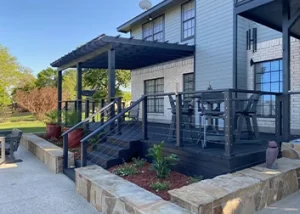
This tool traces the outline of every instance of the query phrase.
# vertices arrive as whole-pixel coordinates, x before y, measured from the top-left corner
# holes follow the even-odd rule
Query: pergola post
[[[115,97],[115,50],[116,49],[112,48],[108,51],[108,98],[109,102],[113,101],[113,100]],[[110,118],[113,118],[115,115],[115,109],[113,104],[110,110]],[[112,130],[114,129],[114,125],[113,123],[110,127],[110,130]]]
[[[290,4],[289,0],[282,0],[283,7],[283,11],[282,12],[283,18],[282,29],[283,29],[282,33],[283,63],[283,107],[282,111],[284,115],[283,120],[283,128],[283,139],[284,141],[288,141],[290,133],[290,99],[289,95],[290,85],[290,64],[291,58],[290,51],[291,47],[290,32],[290,27],[289,23],[290,17]]]
[[[58,124],[61,124],[62,122],[62,70],[58,70],[58,74],[57,89],[58,95],[57,93],[58,99],[57,107],[58,115]]]
[[[108,51],[108,98],[110,102],[114,97],[115,99],[115,50],[113,48]]]
[[[82,70],[81,63],[78,63],[77,66],[77,102],[76,106],[77,105],[78,121],[79,123],[82,119]]]

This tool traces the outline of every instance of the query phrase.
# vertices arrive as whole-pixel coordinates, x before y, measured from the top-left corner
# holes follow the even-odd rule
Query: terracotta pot
[[[81,143],[80,141],[83,137],[83,129],[79,128],[74,130],[69,133],[68,134],[68,147],[71,148],[75,148],[79,147],[80,143]],[[65,132],[70,129],[68,128],[64,128],[64,132]]]
[[[56,124],[46,124],[46,130],[47,138],[56,138],[56,139],[60,138],[61,134],[61,126]]]

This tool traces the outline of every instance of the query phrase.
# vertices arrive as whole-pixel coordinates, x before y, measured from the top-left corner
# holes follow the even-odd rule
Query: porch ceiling
[[[130,38],[113,37],[111,36],[101,35],[95,39],[65,55],[51,64],[52,67],[56,67],[60,70],[75,67],[80,62],[82,68],[101,68],[108,69],[108,51],[112,49],[115,50],[115,69],[135,69],[173,60],[185,57],[192,56],[194,53],[195,47],[193,46],[177,44],[173,44],[166,42],[147,41]]]
[[[282,13],[283,9],[282,0],[245,0],[243,1],[238,1],[241,3],[237,3],[235,9],[237,14],[248,19],[249,19],[278,31],[282,32],[282,28],[283,18]],[[300,20],[298,20],[291,29],[291,35],[296,38],[300,40]],[[291,15],[296,14],[297,11],[300,10],[300,0],[290,0],[290,5]]]

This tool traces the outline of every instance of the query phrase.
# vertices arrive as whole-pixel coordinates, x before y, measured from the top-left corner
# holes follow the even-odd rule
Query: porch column
[[[58,99],[57,107],[58,115],[58,124],[61,124],[62,120],[62,71],[60,70],[58,70],[58,76],[57,87],[58,95],[57,93]]]
[[[79,123],[82,119],[82,68],[81,63],[78,63],[77,66],[77,105],[78,117],[78,121]]]
[[[283,7],[283,24],[282,22],[283,28],[282,34],[283,62],[283,96],[284,94],[283,101],[283,108],[282,113],[284,114],[282,118],[283,118],[283,140],[287,142],[290,134],[290,99],[289,95],[290,85],[290,59],[291,61],[290,50],[291,45],[290,38],[290,30],[289,25],[290,15],[290,11],[289,0],[284,0],[282,1]]]
[[[108,97],[110,103],[111,99],[115,97],[115,50],[113,48],[108,51]]]
[[[234,89],[238,89],[237,81],[238,77],[237,59],[237,55],[238,41],[237,43],[238,35],[238,14],[237,16],[235,12],[233,15],[234,16],[233,19],[233,87]]]

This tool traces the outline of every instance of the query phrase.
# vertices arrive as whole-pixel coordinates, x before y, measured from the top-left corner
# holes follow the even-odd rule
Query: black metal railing
[[[116,115],[116,111],[120,111],[121,107],[121,98],[113,98],[111,102],[105,105],[103,101],[99,109],[95,108],[90,109],[90,105],[89,100],[84,101],[86,105],[84,115],[85,119],[77,123],[66,129],[62,135],[63,141],[64,165],[64,169],[69,168],[69,151],[73,152],[74,154],[75,161],[81,159],[82,153],[80,149],[80,140],[88,135],[100,126],[104,124]]]
[[[107,152],[112,152],[106,150],[112,150],[119,147],[123,146],[122,143],[124,141],[147,139],[147,114],[142,114],[142,124],[139,123],[139,116],[134,122],[133,126],[130,121],[126,121],[126,114],[130,113],[131,111],[142,103],[143,109],[147,109],[147,97],[143,96],[127,108],[122,110],[119,107],[118,114],[108,120],[102,125],[81,139],[81,166],[86,166],[88,160],[94,163],[99,164],[102,157],[103,159],[105,155],[108,162],[107,158],[114,158],[114,156],[106,155]],[[123,140],[111,139],[110,142],[111,146],[109,148],[105,148],[101,147],[106,138],[115,135]],[[95,139],[99,142],[93,143],[93,149],[90,151],[91,157],[88,158],[88,151],[91,145],[91,142]],[[118,106],[122,107],[121,106],[120,101]],[[109,129],[105,132],[103,131]]]
[[[214,144],[220,144],[225,149],[223,153],[227,156],[231,156],[244,149],[234,149],[239,145],[258,144],[263,140],[260,136],[261,128],[264,121],[267,117],[263,119],[258,118],[258,109],[261,104],[260,97],[265,96],[274,96],[274,103],[276,99],[280,105],[280,93],[265,92],[250,90],[220,89],[222,90],[209,90],[190,92],[171,93],[147,95],[148,101],[152,100],[156,98],[162,100],[163,96],[164,111],[153,112],[153,106],[149,105],[150,110],[147,114],[148,120],[147,129],[149,140],[156,141],[166,141],[170,143],[175,142],[175,145],[179,147],[199,144],[202,148],[206,148],[206,142],[214,142]],[[270,127],[271,131],[276,138],[272,136],[266,136],[272,139],[277,140],[281,138],[282,128],[282,117],[278,116],[278,118],[270,117],[274,126]],[[242,130],[240,126],[238,130],[238,123],[246,126],[246,131]],[[241,120],[246,120],[246,123],[242,123]],[[254,110],[252,106],[256,105]],[[246,108],[248,104],[248,111]]]
[[[261,91],[233,89],[221,89],[219,90],[206,90],[191,92],[168,93],[145,95],[128,107],[129,108],[121,109],[121,102],[117,102],[117,113],[114,114],[108,113],[109,117],[98,127],[81,138],[81,166],[86,166],[88,160],[95,160],[100,157],[87,158],[89,152],[94,152],[91,148],[91,141],[98,140],[92,145],[98,150],[93,153],[100,152],[99,155],[103,155],[104,150],[100,150],[98,146],[102,145],[106,140],[108,136],[118,136],[124,140],[146,140],[158,143],[162,141],[175,144],[177,147],[186,146],[198,146],[206,149],[209,144],[219,150],[223,148],[223,155],[230,157],[246,150],[247,146],[249,150],[259,148],[260,150],[265,148],[264,142],[268,140],[274,140],[281,142],[285,139],[283,127],[283,122],[284,112],[282,112],[282,106],[286,99],[282,93],[265,92]],[[141,115],[137,117],[137,123],[133,126],[129,125],[129,121],[124,119],[131,110],[141,105]],[[259,117],[260,107],[273,102],[271,111],[275,111],[275,118],[272,113],[269,117]],[[117,147],[123,144],[115,139],[113,145]],[[265,95],[268,99],[263,98]]]

